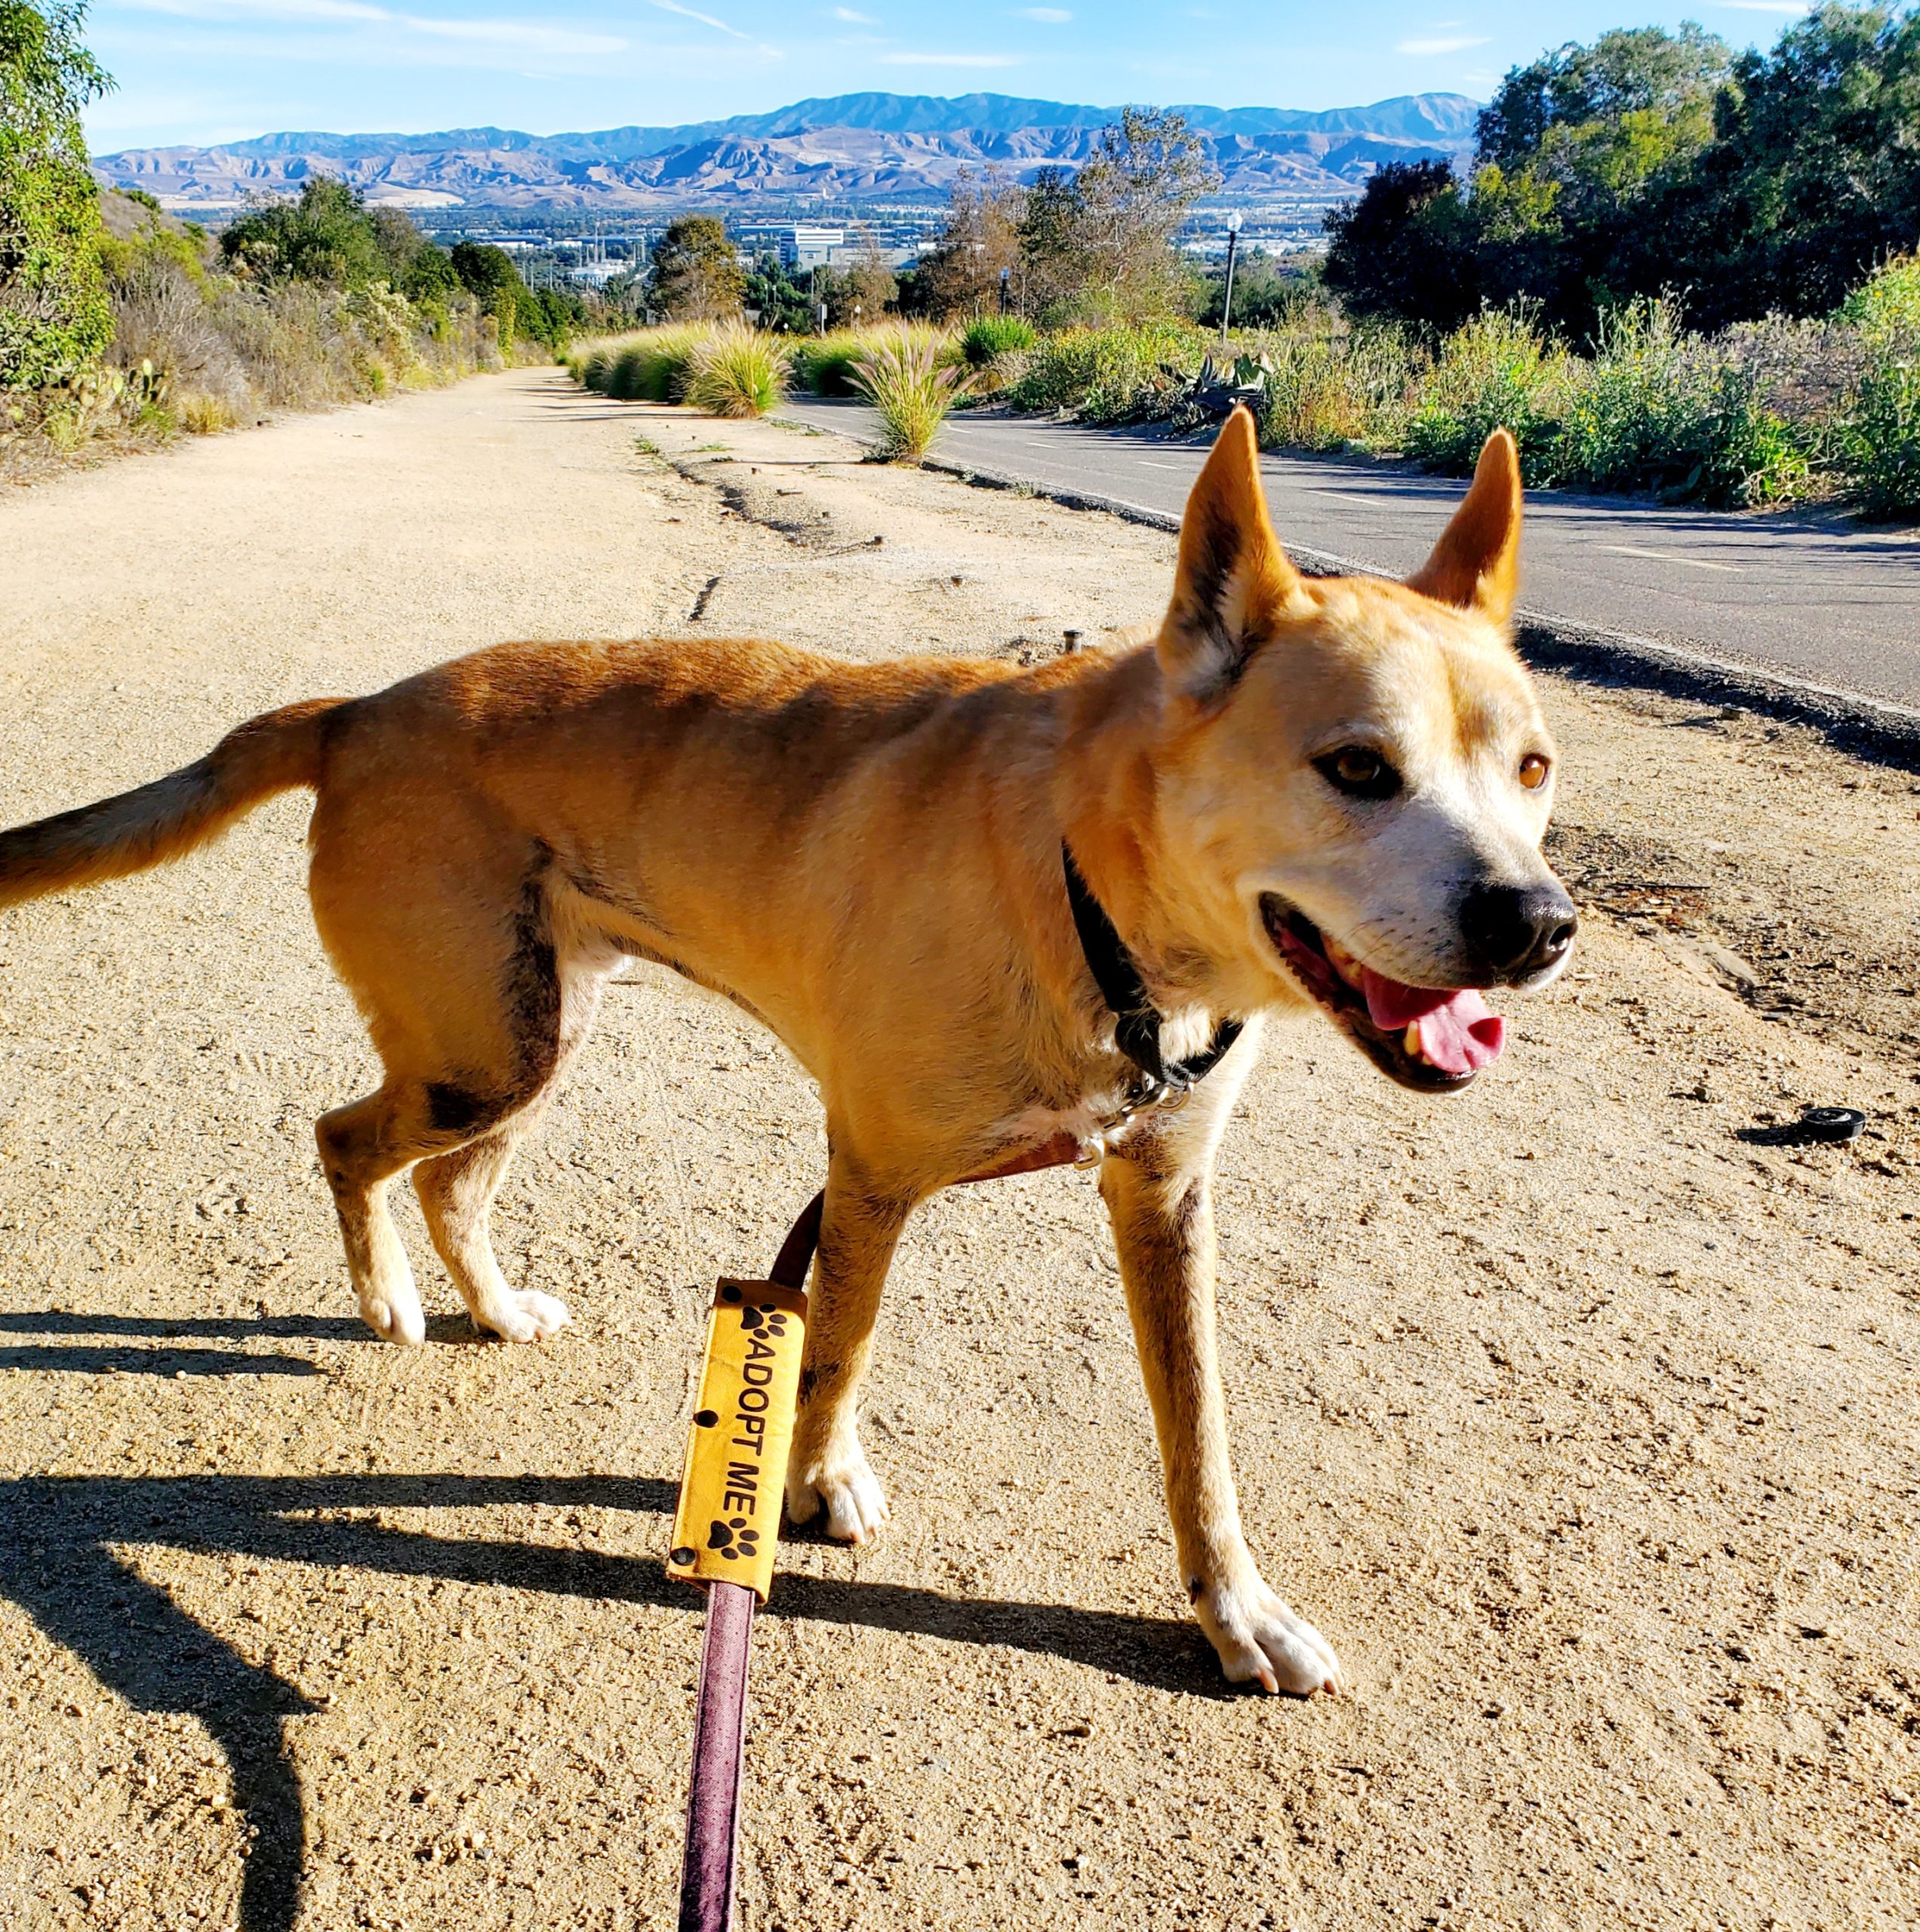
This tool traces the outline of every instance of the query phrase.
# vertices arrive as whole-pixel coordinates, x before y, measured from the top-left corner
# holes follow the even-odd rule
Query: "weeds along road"
[[[1530,498],[1522,601],[1528,610],[1920,712],[1920,534],[1864,526],[1838,515],[1725,514],[1552,491]],[[1205,441],[1172,438],[1155,426],[1112,430],[984,413],[949,419],[935,449],[942,460],[1177,516],[1205,454]],[[1460,482],[1382,465],[1267,455],[1262,468],[1276,526],[1302,552],[1398,576],[1423,559],[1435,523],[1461,493]],[[869,414],[857,404],[795,398],[781,414],[824,428],[854,428]]]
[[[743,1860],[744,1923],[793,1932],[1180,1928],[1906,1928],[1920,1918],[1915,1296],[1920,803],[1909,777],[1748,716],[1545,679],[1566,776],[1553,850],[1586,915],[1576,971],[1513,1014],[1509,1053],[1474,1091],[1442,1105],[1392,1089],[1316,1020],[1276,1037],[1225,1139],[1218,1180],[1223,1344],[1244,1515],[1266,1574],[1340,1650],[1351,1695],[1304,1705],[1225,1694],[1174,1574],[1148,1417],[1097,1196],[1071,1171],[954,1192],[915,1217],[888,1287],[864,1428],[895,1521],[859,1554],[795,1540],[757,1638]],[[623,986],[501,1203],[509,1274],[570,1300],[578,1324],[540,1350],[477,1343],[405,1208],[432,1327],[423,1350],[379,1345],[355,1321],[309,1124],[375,1077],[359,1027],[319,955],[302,896],[303,801],[287,798],[176,869],[0,915],[0,1924],[11,1928],[631,1927],[670,1922],[685,1793],[698,1607],[661,1569],[706,1298],[715,1275],[762,1267],[823,1169],[817,1101],[799,1072],[732,1011],[648,980]],[[233,721],[303,694],[362,690],[500,638],[765,632],[854,654],[1051,652],[1069,626],[1098,646],[1165,608],[1173,540],[1159,531],[866,463],[848,443],[586,398],[537,370],[201,442],[0,499],[0,821],[75,804],[195,757]],[[1869,1136],[1837,1149],[1773,1145],[1771,1125],[1827,1101],[1868,1109]]]

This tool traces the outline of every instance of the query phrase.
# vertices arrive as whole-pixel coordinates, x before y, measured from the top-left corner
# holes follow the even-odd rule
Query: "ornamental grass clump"
[[[929,323],[909,321],[882,328],[837,330],[823,336],[800,339],[793,344],[793,363],[795,380],[814,393],[823,397],[851,397],[861,393],[855,370],[876,348],[905,340],[916,345],[928,343],[946,346],[946,332]]]
[[[790,350],[776,336],[739,324],[728,324],[706,332],[695,342],[688,356],[682,399],[691,408],[727,418],[749,419],[762,416],[783,401],[790,374]]]
[[[878,413],[883,431],[881,453],[886,461],[918,462],[925,456],[943,420],[965,389],[968,381],[958,368],[943,359],[940,339],[928,334],[918,338],[904,331],[892,338],[876,340],[854,367],[854,377],[859,392]]]
[[[588,385],[618,400],[663,402],[681,401],[689,378],[691,359],[703,332],[691,326],[669,325],[618,340],[602,352],[605,359],[596,367],[590,358],[585,379]]]
[[[1005,355],[1032,349],[1037,334],[1032,323],[1023,316],[1009,314],[978,316],[966,325],[958,338],[958,352],[969,368],[983,369]]]

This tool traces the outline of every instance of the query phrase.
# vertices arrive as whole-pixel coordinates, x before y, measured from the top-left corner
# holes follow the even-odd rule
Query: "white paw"
[[[417,1295],[410,1291],[407,1294],[371,1292],[360,1297],[359,1311],[364,1321],[381,1339],[408,1346],[418,1346],[425,1337],[424,1315]]]
[[[890,1516],[883,1490],[857,1441],[848,1451],[832,1452],[802,1472],[797,1463],[789,1470],[787,1491],[789,1515],[795,1524],[811,1520],[823,1503],[826,1510],[826,1534],[836,1540],[860,1544],[876,1534]]]
[[[1235,1683],[1258,1681],[1268,1693],[1286,1692],[1303,1696],[1322,1690],[1337,1695],[1345,1686],[1339,1661],[1327,1642],[1312,1626],[1298,1617],[1282,1599],[1256,1577],[1243,1584],[1205,1589],[1195,1601],[1199,1620],[1220,1658],[1226,1678]]]
[[[509,1342],[527,1343],[548,1340],[569,1322],[571,1316],[566,1305],[558,1299],[536,1291],[509,1291],[476,1314],[475,1322]]]

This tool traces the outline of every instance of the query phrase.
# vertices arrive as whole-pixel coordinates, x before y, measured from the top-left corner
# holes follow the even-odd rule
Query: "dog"
[[[242,724],[201,761],[124,795],[0,835],[0,906],[155,866],[212,839],[259,802],[290,787],[314,789],[310,889],[317,929],[384,1063],[384,1083],[316,1124],[361,1314],[383,1337],[420,1342],[422,1306],[385,1200],[389,1183],[410,1171],[434,1245],[477,1325],[515,1342],[550,1337],[568,1318],[563,1303],[505,1282],[489,1242],[489,1211],[514,1152],[586,1036],[605,983],[629,961],[652,961],[723,995],[774,1032],[820,1084],[830,1152],[787,1500],[792,1518],[858,1543],[888,1519],[855,1421],[882,1282],[910,1211],[940,1189],[1065,1132],[1097,1160],[1159,1444],[1182,1581],[1229,1679],[1300,1694],[1341,1687],[1333,1651],[1262,1579],[1240,1527],[1215,1354],[1211,1168],[1266,1018],[1318,1011],[1389,1077],[1423,1094],[1461,1089],[1501,1050],[1487,989],[1540,986],[1565,966],[1576,912],[1540,851],[1555,791],[1555,749],[1509,636],[1522,515],[1515,445],[1497,431],[1429,561],[1407,582],[1299,574],[1269,525],[1252,420],[1242,408],[1224,425],[1186,505],[1171,606],[1153,641],[1019,666],[946,658],[858,665],[764,641],[505,644],[362,697],[298,703]]]

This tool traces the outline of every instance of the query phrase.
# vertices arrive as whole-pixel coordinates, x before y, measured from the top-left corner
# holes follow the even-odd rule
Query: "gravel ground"
[[[1514,1015],[1512,1050],[1466,1097],[1435,1104],[1392,1089],[1315,1020],[1278,1036],[1226,1140],[1220,1180],[1223,1346],[1248,1535],[1269,1577],[1341,1652],[1351,1694],[1302,1704],[1229,1693],[1184,1610],[1110,1245],[1091,1183],[1065,1171],[945,1197],[915,1220],[889,1288],[866,1429],[895,1523],[859,1553],[798,1540],[758,1635],[743,1880],[746,1924],[772,1928],[1900,1928],[1920,1919],[1920,1647],[1914,1640],[1920,793],[1910,778],[1743,715],[1549,681],[1565,771],[1556,854],[1588,915],[1576,971]],[[698,1601],[660,1572],[704,1299],[713,1275],[763,1266],[823,1168],[817,1105],[803,1076],[731,1011],[648,981],[616,990],[598,1036],[502,1201],[509,1273],[570,1300],[578,1324],[543,1349],[478,1342],[408,1220],[432,1318],[423,1351],[378,1344],[355,1321],[309,1123],[373,1082],[369,1053],[307,921],[297,798],[175,869],[0,918],[0,1922],[10,1927],[622,1927],[672,1922]],[[760,632],[853,654],[1045,651],[1158,617],[1171,580],[1170,537],[1006,493],[859,463],[844,443],[577,395],[554,371],[522,371],[127,461],[0,498],[0,821],[86,801],[198,755],[229,723],[297,696],[362,690],[497,638]],[[1869,1109],[1868,1135],[1841,1149],[1774,1145],[1777,1124],[1831,1101]]]

